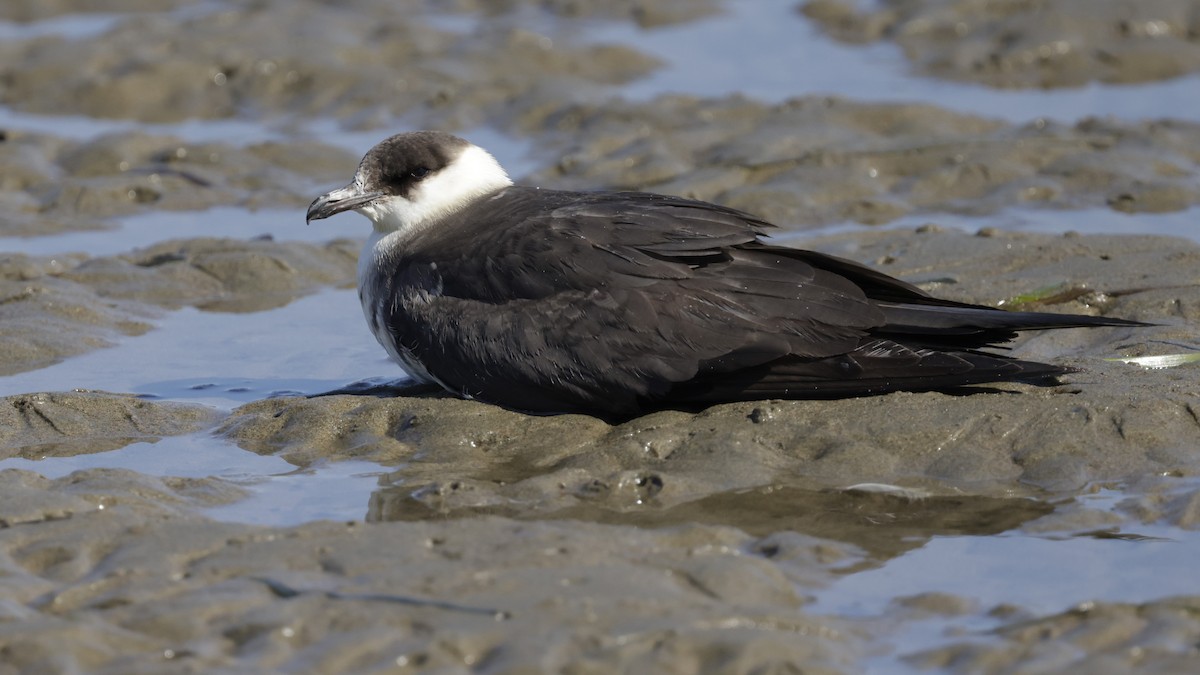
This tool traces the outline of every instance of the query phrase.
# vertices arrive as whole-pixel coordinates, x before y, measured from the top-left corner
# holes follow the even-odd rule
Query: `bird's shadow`
[[[313,394],[305,394],[306,399],[346,395],[379,398],[409,398],[446,399],[455,397],[436,383],[420,383],[407,378],[384,380],[373,378],[353,382],[341,387]],[[615,426],[658,412],[671,411],[693,414],[698,414],[714,406],[725,402],[669,402],[658,405],[649,404],[637,413],[625,415],[608,415],[592,411],[566,409],[554,412],[525,410],[518,407],[492,404],[515,413],[543,417],[565,414],[581,414],[595,417]],[[937,389],[937,393],[957,397],[980,395],[1019,395],[1024,392],[979,384]],[[851,396],[813,396],[791,400],[831,400],[883,396],[891,392]],[[1030,383],[1042,386],[1062,386],[1062,382]],[[743,401],[726,401],[730,403],[751,403],[756,401],[747,399]]]
[[[434,383],[424,383],[416,382],[408,378],[402,378],[391,380],[381,381],[377,379],[360,380],[338,388],[305,396],[310,399],[329,396],[342,395],[368,396],[378,398],[415,397],[434,397],[441,398],[449,395],[440,386]]]

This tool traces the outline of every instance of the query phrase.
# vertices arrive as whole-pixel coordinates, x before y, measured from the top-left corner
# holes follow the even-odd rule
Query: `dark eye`
[[[410,171],[410,177],[417,179],[422,179],[430,173],[429,169],[425,167],[418,167]]]

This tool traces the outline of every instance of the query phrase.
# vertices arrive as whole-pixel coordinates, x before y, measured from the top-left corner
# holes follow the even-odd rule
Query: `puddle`
[[[282,392],[317,393],[370,377],[399,377],[403,372],[388,359],[367,328],[354,290],[327,290],[274,310],[245,314],[208,313],[188,307],[157,320],[157,328],[141,336],[124,339],[114,347],[93,351],[40,370],[0,377],[0,396],[31,392],[72,390],[77,388],[139,394],[160,399],[190,402],[226,409]]]
[[[576,43],[626,45],[660,60],[664,64],[648,76],[612,90],[612,95],[642,101],[665,93],[715,97],[737,94],[773,103],[805,95],[830,95],[866,102],[918,102],[1021,124],[1040,118],[1071,122],[1090,116],[1111,116],[1132,120],[1167,117],[1200,121],[1200,74],[1161,82],[1116,86],[1093,83],[1078,88],[1051,90],[1003,90],[967,83],[946,81],[915,74],[899,47],[886,41],[859,46],[834,41],[799,13],[797,0],[759,0],[725,3],[723,12],[694,22],[644,29],[628,22],[597,20],[589,22],[560,22],[536,9],[522,8],[505,15],[481,20],[498,21]],[[439,28],[465,35],[477,30],[480,19],[464,15],[434,14],[429,19]]]
[[[831,585],[812,594],[813,602],[806,608],[815,613],[855,619],[877,620],[889,626],[887,640],[895,652],[863,663],[870,671],[917,672],[901,660],[904,655],[966,640],[989,641],[996,639],[987,632],[1005,622],[986,613],[996,606],[1015,606],[1035,615],[1048,615],[1091,602],[1141,603],[1172,596],[1200,594],[1200,578],[1194,572],[1194,562],[1200,554],[1200,538],[1197,533],[1170,526],[1132,524],[1121,529],[1123,534],[1137,535],[1131,539],[1057,535],[1037,536],[1012,531],[996,536],[937,536],[878,567],[843,576]],[[937,592],[969,599],[978,610],[962,616],[929,615],[926,619],[896,609],[895,598]],[[1110,511],[1127,495],[1114,489],[1077,499],[1090,508]]]
[[[44,37],[57,37],[69,40],[76,40],[94,37],[109,30],[132,15],[116,13],[97,13],[95,14],[72,14],[59,16],[28,23],[0,20],[0,40],[30,39]]]
[[[395,378],[404,374],[384,353],[365,327],[355,290],[327,290],[274,310],[247,314],[210,313],[188,308],[167,314],[145,335],[124,339],[114,347],[94,351],[40,370],[0,378],[0,396],[41,391],[59,391],[79,388],[138,394],[159,399],[202,404],[225,410],[278,393],[320,393],[358,380],[380,376]],[[251,496],[239,502],[203,511],[214,518],[265,525],[292,525],[318,519],[365,520],[378,475],[392,469],[365,461],[343,461],[298,469],[280,458],[259,456],[205,433],[164,438],[154,443],[135,443],[115,451],[33,460],[14,458],[0,460],[0,469],[21,468],[54,478],[81,469],[102,467],[125,468],[159,476],[220,477],[250,489]]]
[[[33,471],[52,479],[67,475],[74,471],[97,468],[114,468],[127,469],[154,476],[173,476],[199,478],[213,476],[227,479],[235,482],[255,479],[259,477],[292,472],[296,468],[279,458],[254,454],[218,440],[205,433],[163,438],[155,442],[137,442],[113,451],[36,459],[13,457],[0,461],[0,469],[19,469]]]
[[[227,521],[279,526],[297,525],[314,520],[362,521],[366,517],[371,493],[378,483],[378,477],[391,469],[371,462],[351,460],[297,469],[279,457],[256,455],[205,433],[162,438],[155,443],[139,442],[114,451],[33,460],[16,457],[0,460],[0,469],[20,469],[36,472],[49,478],[57,478],[79,470],[98,468],[121,468],[153,476],[216,477],[249,489],[252,495],[235,503],[201,510],[207,516]]]
[[[779,101],[800,95],[825,94],[867,102],[918,102],[1021,124],[1041,117],[1071,122],[1087,116],[1113,116],[1131,120],[1169,116],[1175,119],[1200,120],[1200,74],[1157,83],[1120,86],[1093,84],[1071,90],[1002,90],[917,76],[896,44],[845,45],[832,40],[797,12],[796,0],[758,0],[726,3],[726,13],[695,22],[643,31],[628,24],[606,24],[590,34],[590,41],[625,43],[662,60],[668,65],[620,90],[620,95],[643,101],[664,92],[711,96],[739,93],[763,101]]]
[[[1136,540],[1090,538],[1051,539],[1014,533],[997,536],[937,537],[879,568],[850,575],[817,594],[817,602],[809,607],[815,612],[857,617],[883,615],[894,597],[930,592],[947,593],[976,600],[985,609],[1008,602],[1038,613],[1051,613],[1082,601],[1141,602],[1176,594],[1200,594],[1200,577],[1194,573],[1194,561],[1200,558],[1200,540],[1193,533],[1161,526],[1136,527],[1137,534],[1156,539]]]
[[[264,209],[252,211],[237,207],[217,207],[202,211],[158,211],[127,216],[113,220],[114,230],[71,232],[48,236],[22,237],[0,237],[0,250],[42,256],[80,252],[96,257],[114,255],[150,246],[168,239],[210,237],[244,239],[268,237],[281,241],[298,241],[322,243],[341,236],[355,236],[366,231],[368,221],[362,220],[358,232],[343,232],[339,229],[305,225],[303,209]]]
[[[363,522],[367,516],[371,494],[378,484],[379,477],[392,469],[370,462],[358,460],[348,460],[323,464],[285,472],[243,478],[235,481],[253,492],[250,497],[231,504],[203,510],[205,514],[215,519],[275,526],[292,526],[319,519]]]

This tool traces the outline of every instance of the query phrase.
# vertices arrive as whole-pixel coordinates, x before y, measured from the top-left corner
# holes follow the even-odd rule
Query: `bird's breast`
[[[386,235],[373,233],[360,254],[357,275],[358,292],[365,319],[372,333],[391,358],[405,369],[407,373],[419,382],[436,382],[445,385],[432,376],[419,355],[406,345],[416,341],[405,339],[406,323],[402,315],[407,304],[404,299],[418,289],[411,287],[407,281],[411,265],[390,246]]]

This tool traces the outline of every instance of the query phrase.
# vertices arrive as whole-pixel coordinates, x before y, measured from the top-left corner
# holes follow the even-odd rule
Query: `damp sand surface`
[[[0,251],[0,617],[0,659],[14,671],[605,672],[1045,672],[1094,668],[1188,670],[1200,638],[1200,585],[1191,571],[1200,548],[1200,373],[1193,364],[1153,370],[1116,360],[1187,355],[1196,350],[1200,129],[1187,4],[1050,3],[1054,21],[959,11],[964,28],[922,34],[942,19],[933,3],[742,2],[491,3],[361,3],[352,10],[320,4],[118,0],[91,14],[88,2],[17,3],[0,13]],[[402,378],[365,329],[352,284],[365,221],[346,215],[306,228],[302,210],[315,194],[347,180],[363,150],[390,132],[426,125],[456,131],[493,150],[514,175],[548,187],[647,189],[710,199],[767,215],[781,226],[775,239],[857,259],[947,297],[993,305],[1129,317],[1157,326],[1027,335],[1013,354],[1079,367],[1060,387],[1002,386],[968,396],[929,393],[822,402],[766,401],[716,406],[698,414],[664,411],[614,426],[586,416],[531,417],[455,398],[304,397],[355,381]],[[1099,24],[1122,36],[1107,61],[1073,57]]]

